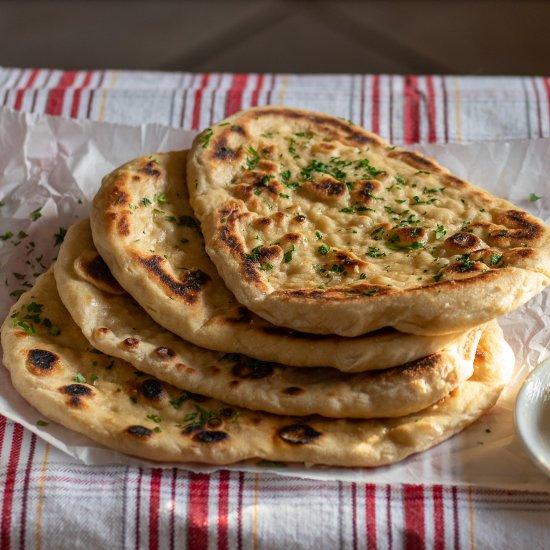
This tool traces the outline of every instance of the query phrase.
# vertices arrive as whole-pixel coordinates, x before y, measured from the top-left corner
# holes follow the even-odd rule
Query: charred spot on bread
[[[330,176],[318,177],[315,181],[308,182],[303,186],[316,200],[329,200],[338,197],[344,196],[347,192],[347,188],[346,184],[341,182]]]
[[[279,429],[278,436],[285,442],[295,445],[301,445],[309,443],[318,439],[322,434],[307,424],[293,424]]]
[[[538,240],[544,234],[544,229],[540,224],[533,220],[531,216],[526,212],[515,210],[508,210],[497,217],[497,221],[510,228],[509,235],[513,239],[531,243]]]
[[[219,139],[215,141],[212,156],[213,159],[222,160],[222,161],[229,160],[233,160],[239,157],[241,151],[235,150],[230,148],[226,139],[222,135]]]
[[[292,396],[294,396],[299,395],[304,393],[305,391],[304,389],[296,386],[291,386],[286,388],[285,388],[281,391],[287,395]]]
[[[150,429],[141,425],[132,425],[126,428],[126,433],[139,439],[147,439],[153,435],[153,431]]]
[[[170,359],[175,357],[176,356],[176,352],[170,348],[162,346],[163,347],[157,347],[155,350],[155,354],[159,357],[163,359]]]
[[[124,289],[120,285],[111,272],[107,265],[99,254],[83,255],[78,257],[75,263],[75,268],[80,276],[96,285],[99,289],[114,294],[121,295],[125,293]]]
[[[155,379],[145,379],[139,386],[139,390],[140,395],[149,400],[153,401],[157,401],[166,395],[162,384],[159,380]]]
[[[145,164],[141,169],[140,171],[149,176],[154,177],[158,177],[162,174],[158,167],[159,165],[152,160],[148,160]]]
[[[229,436],[226,432],[218,430],[205,430],[197,433],[193,436],[193,440],[201,443],[210,444],[217,443],[226,440]]]
[[[126,237],[130,234],[130,224],[128,215],[125,213],[121,213],[117,219],[117,230],[119,235]]]
[[[380,182],[376,180],[356,180],[353,184],[352,198],[357,202],[362,204],[367,205],[376,200],[374,195],[383,188]]]
[[[112,207],[116,207],[125,206],[130,204],[129,195],[122,187],[114,186],[110,191],[107,200],[107,205]]]
[[[129,348],[135,348],[139,346],[140,342],[141,341],[137,338],[133,337],[129,337],[125,339],[124,339],[122,343],[123,346]]]
[[[66,401],[68,405],[74,408],[81,408],[85,407],[85,398],[91,398],[94,394],[93,390],[88,386],[81,384],[71,384],[63,387],[59,390],[70,398]]]
[[[234,376],[244,379],[256,379],[265,378],[271,376],[274,371],[274,367],[272,363],[265,362],[251,359],[245,360],[243,359],[232,367],[231,371]]]
[[[41,349],[32,349],[27,352],[27,368],[32,374],[40,376],[53,374],[57,369],[59,365],[59,356],[50,351]]]
[[[388,156],[391,158],[395,158],[400,160],[413,167],[418,169],[433,172],[441,172],[441,169],[434,162],[427,158],[415,152],[409,151],[396,150],[389,152]]]
[[[190,269],[185,272],[180,280],[176,280],[170,275],[164,271],[163,266],[165,259],[156,255],[145,257],[135,254],[135,258],[144,266],[148,273],[153,277],[167,290],[172,294],[180,298],[190,306],[198,302],[202,288],[210,279],[209,275],[199,269]]]
[[[447,253],[453,255],[453,254],[473,252],[481,247],[482,243],[480,239],[474,234],[470,232],[461,232],[456,233],[445,239],[445,249]]]

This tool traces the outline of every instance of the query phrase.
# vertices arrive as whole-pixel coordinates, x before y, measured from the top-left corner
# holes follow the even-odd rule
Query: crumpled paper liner
[[[0,298],[0,319],[4,318],[18,293],[29,288],[38,274],[44,271],[55,258],[63,231],[76,220],[88,216],[89,206],[103,176],[122,163],[144,154],[188,148],[195,133],[154,125],[134,127],[19,113],[4,109],[0,113],[0,282],[5,289]],[[499,320],[517,359],[513,378],[497,405],[470,428],[444,443],[392,466],[360,469],[322,467],[310,465],[262,466],[252,463],[221,467],[190,464],[160,464],[123,455],[105,448],[85,437],[51,422],[40,428],[36,422],[44,418],[13,391],[7,369],[0,368],[0,412],[25,427],[68,455],[87,464],[120,464],[161,467],[176,466],[198,472],[210,472],[223,469],[259,471],[319,479],[380,483],[393,483],[475,485],[550,492],[550,481],[528,459],[514,430],[513,411],[515,396],[524,378],[548,353],[546,349],[550,338],[549,292],[545,291],[518,310]],[[550,217],[550,139],[511,142],[484,142],[467,145],[427,145],[415,147],[459,175],[497,195],[510,200],[548,222]],[[542,198],[534,202],[530,200],[531,192]]]

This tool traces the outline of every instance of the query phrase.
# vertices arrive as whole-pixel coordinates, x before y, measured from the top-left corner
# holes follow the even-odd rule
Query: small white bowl
[[[515,406],[515,423],[516,429],[525,448],[532,459],[546,474],[550,477],[550,357],[544,361],[527,377],[518,394]]]

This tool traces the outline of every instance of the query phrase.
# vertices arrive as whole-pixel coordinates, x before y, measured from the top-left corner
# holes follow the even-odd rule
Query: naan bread
[[[188,180],[191,203],[203,230],[207,251],[230,290],[242,304],[274,324],[308,332],[356,336],[388,325],[415,334],[449,333],[475,326],[517,308],[550,282],[550,229],[540,220],[509,203],[467,183],[420,154],[388,146],[382,139],[348,122],[325,115],[284,108],[264,107],[241,112],[206,130],[196,138],[188,161]]]
[[[389,330],[354,339],[333,336],[321,339],[316,335],[294,332],[270,324],[240,305],[226,287],[204,249],[204,241],[189,205],[185,181],[186,152],[175,152],[136,159],[106,176],[94,200],[91,215],[93,238],[99,252],[118,281],[158,323],[192,343],[215,350],[245,354],[266,361],[273,361],[296,366],[331,366],[347,372],[393,367],[436,352],[462,335],[419,338]]]
[[[474,329],[443,349],[427,357],[387,370],[355,374],[347,374],[332,368],[287,367],[276,363],[263,362],[240,355],[209,351],[182,340],[153,321],[143,310],[116,282],[94,247],[88,221],[84,220],[70,228],[60,249],[55,269],[58,292],[65,306],[90,343],[104,353],[126,360],[138,369],[185,390],[221,399],[231,404],[281,414],[301,415],[318,414],[335,418],[352,417],[361,418],[402,416],[426,408],[445,396],[472,375],[475,352],[482,329]]]
[[[136,370],[126,362],[99,353],[91,347],[69,315],[58,296],[52,271],[37,279],[36,286],[21,297],[2,326],[2,343],[5,366],[9,369],[15,389],[44,416],[118,451],[158,461],[223,464],[252,459],[260,459],[348,466],[373,466],[392,463],[437,444],[463,429],[494,405],[513,365],[513,356],[496,324],[491,324],[482,337],[476,356],[475,371],[473,377],[438,403],[419,413],[395,419],[375,420],[332,420],[317,416],[303,417],[279,416],[228,406],[221,402],[190,395]]]

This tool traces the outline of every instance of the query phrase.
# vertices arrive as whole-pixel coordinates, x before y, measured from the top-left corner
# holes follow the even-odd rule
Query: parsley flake
[[[60,226],[58,232],[54,234],[54,237],[55,241],[54,246],[56,246],[60,245],[64,240],[68,229],[61,227]]]
[[[207,148],[208,145],[213,134],[213,130],[210,128],[206,128],[201,134],[199,137],[199,143],[203,144],[202,145],[202,148]]]
[[[292,261],[293,253],[296,250],[295,245],[292,245],[291,249],[288,251],[284,253],[284,262],[287,263],[291,262]]]
[[[369,249],[366,254],[370,257],[375,258],[382,257],[386,256],[386,254],[376,247],[369,247]]]
[[[530,193],[529,198],[529,199],[531,202],[535,202],[541,199],[543,197],[539,196],[538,196],[534,193]]]
[[[260,156],[256,149],[254,149],[251,145],[248,149],[248,152],[249,156],[247,156],[246,161],[247,167],[250,171],[251,170],[255,169],[260,160]]]
[[[446,235],[446,231],[443,225],[438,224],[436,229],[434,231],[434,235],[436,239],[441,239]]]

